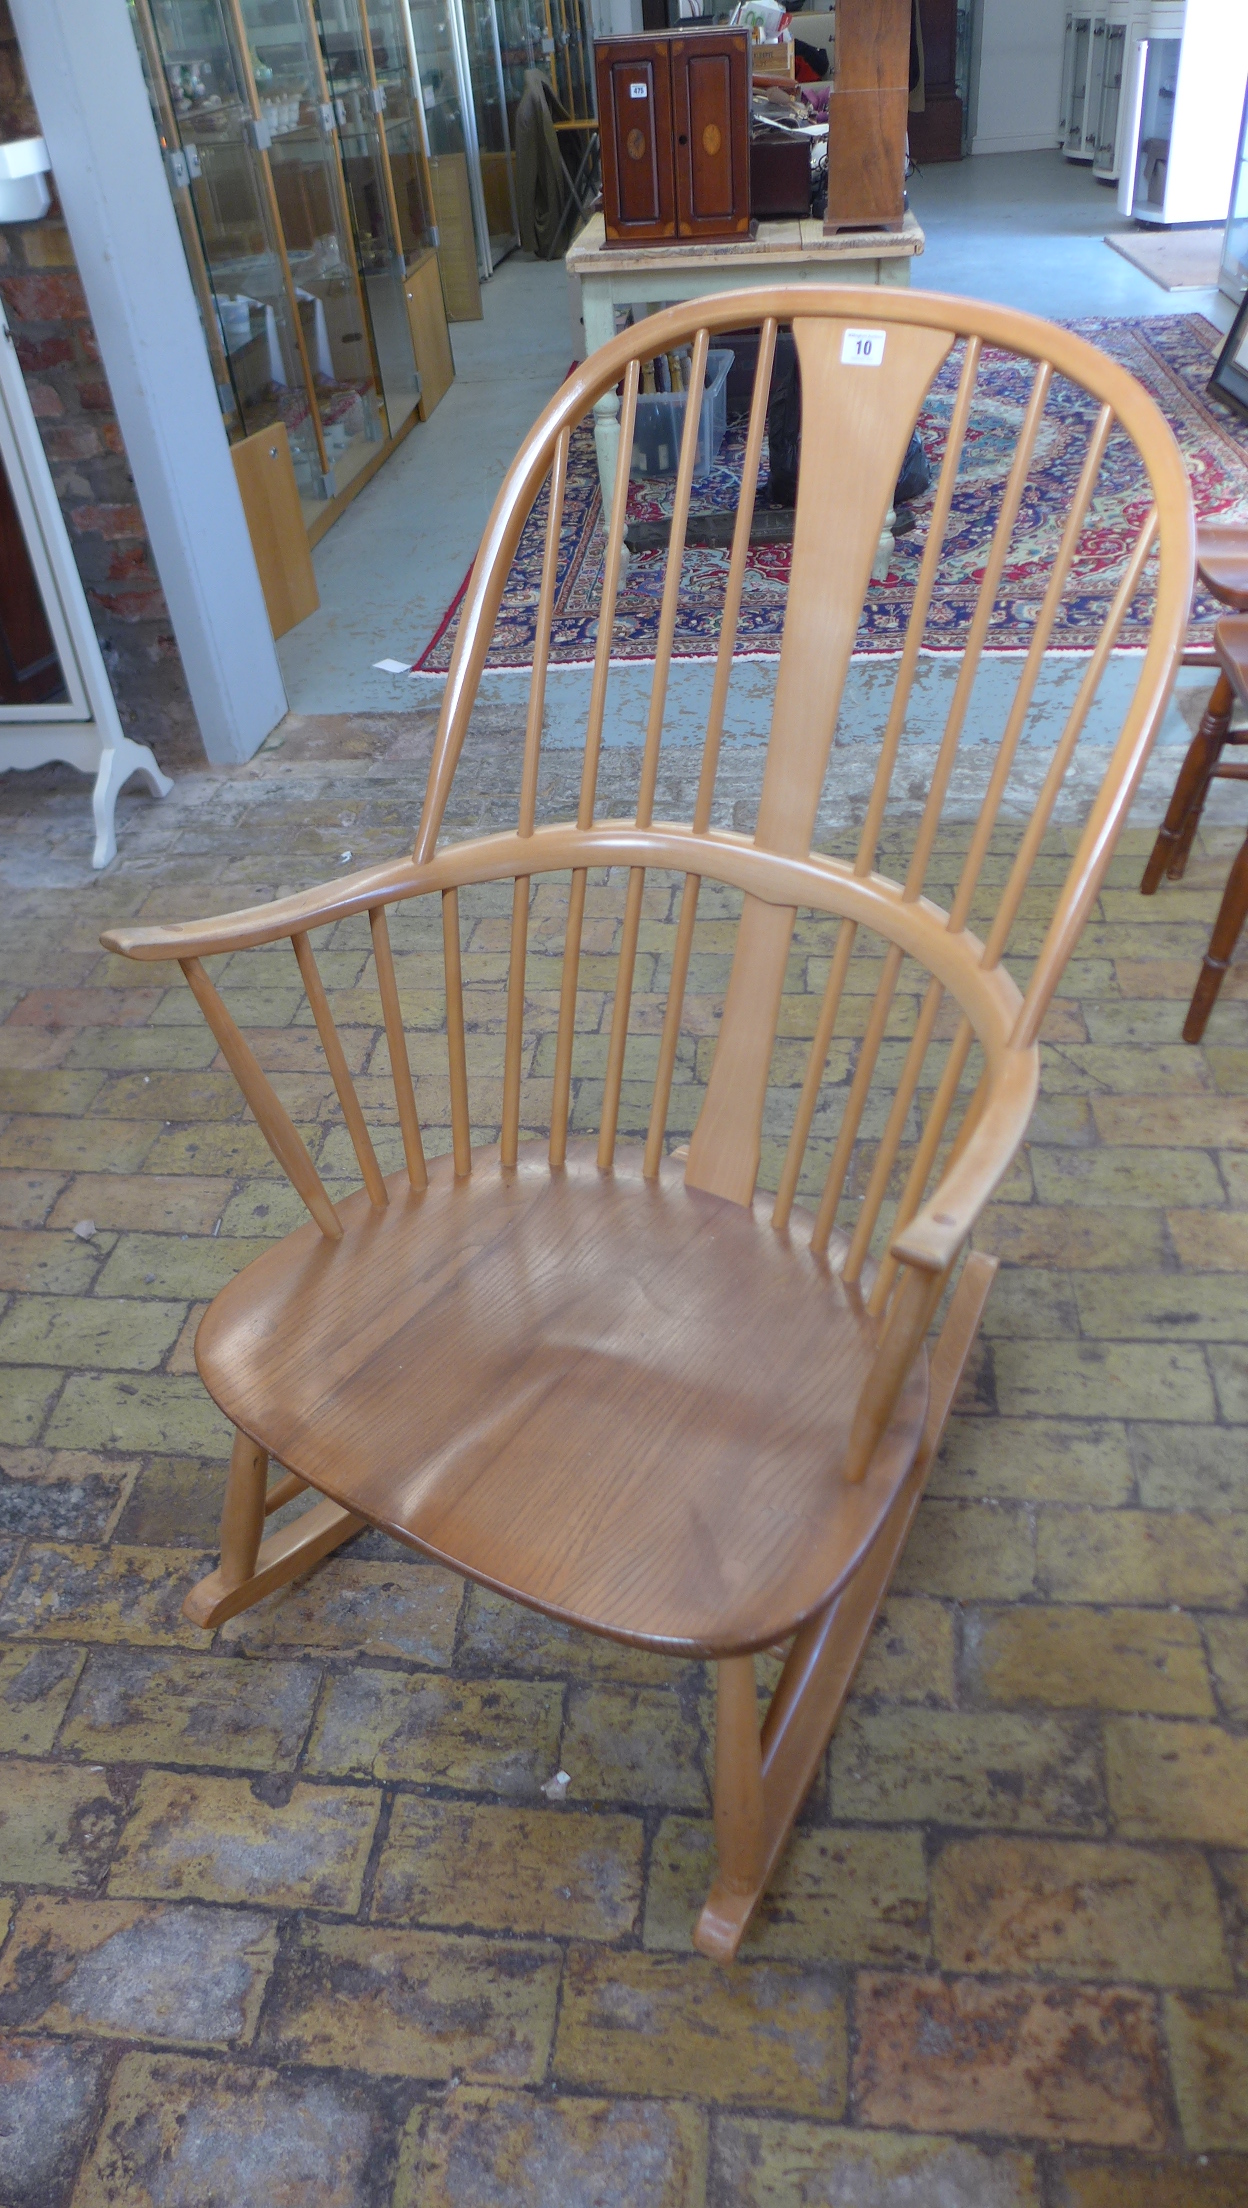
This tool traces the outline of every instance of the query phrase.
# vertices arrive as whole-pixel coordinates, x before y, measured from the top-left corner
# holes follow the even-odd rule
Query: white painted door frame
[[[93,804],[95,835],[93,866],[106,866],[116,854],[114,815],[117,793],[133,773],[141,774],[154,798],[167,795],[174,785],[161,771],[152,752],[123,733],[12,337],[0,305],[0,453],[59,660],[67,697],[48,704],[0,705],[0,771],[63,760],[95,777]]]
[[[125,0],[10,0],[10,6],[131,469],[207,756],[216,764],[240,763],[251,757],[286,711],[286,698],[195,300]]]

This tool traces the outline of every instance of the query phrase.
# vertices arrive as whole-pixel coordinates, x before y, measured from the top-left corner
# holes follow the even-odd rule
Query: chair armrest
[[[980,1213],[1011,1164],[1026,1134],[1039,1085],[1039,1052],[1034,1046],[1005,1051],[992,1071],[987,1099],[965,1143],[956,1150],[936,1190],[889,1247],[893,1258],[928,1272],[944,1272],[970,1235]]]
[[[302,933],[399,897],[413,894],[419,887],[421,875],[428,871],[406,858],[348,876],[339,881],[247,909],[199,920],[148,927],[123,927],[106,930],[99,939],[106,949],[137,960],[160,960],[200,958],[249,948]]]

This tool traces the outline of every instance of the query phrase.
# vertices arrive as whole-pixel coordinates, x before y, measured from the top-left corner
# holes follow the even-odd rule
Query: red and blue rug
[[[1183,315],[1132,319],[1089,318],[1070,325],[1131,371],[1154,397],[1174,432],[1188,467],[1198,516],[1248,519],[1248,425],[1205,389],[1223,338],[1203,316]],[[924,646],[932,651],[958,651],[964,642],[1033,374],[1012,354],[985,351]],[[1024,650],[1049,576],[1097,407],[1090,395],[1055,377],[987,646],[997,653]],[[1133,445],[1120,433],[1111,442],[1054,636],[1054,650],[1086,651],[1094,644],[1147,506],[1147,486]],[[601,506],[592,430],[583,426],[572,439],[550,657],[553,666],[593,662],[602,574]],[[531,664],[545,528],[545,492],[525,530],[501,606],[487,665],[493,671],[527,670]],[[750,549],[736,649],[742,657],[772,657],[780,650],[792,547],[780,543]],[[906,631],[925,534],[921,504],[917,529],[897,542],[889,575],[868,588],[856,649],[862,655],[895,653]],[[675,646],[679,659],[708,658],[717,648],[729,552],[698,547],[685,552]],[[611,658],[644,662],[654,657],[666,556],[661,550],[633,554],[617,604]],[[731,424],[714,472],[694,485],[694,510],[734,510],[738,500],[745,429]],[[933,385],[918,425],[935,474],[941,459],[960,366],[959,347]],[[640,481],[630,487],[629,520],[659,519],[671,508],[672,482]],[[449,667],[457,620],[456,602],[413,669],[440,675]],[[1140,648],[1146,640],[1151,607],[1145,590],[1131,607],[1118,648]],[[1191,642],[1204,645],[1219,610],[1212,601],[1197,599]]]

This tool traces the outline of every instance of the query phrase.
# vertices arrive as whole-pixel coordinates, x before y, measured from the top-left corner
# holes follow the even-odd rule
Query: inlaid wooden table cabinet
[[[749,35],[745,30],[707,28],[595,41],[595,57],[603,180],[604,227],[607,244],[661,244],[677,238],[725,241],[748,236],[750,225],[749,131],[750,95]]]

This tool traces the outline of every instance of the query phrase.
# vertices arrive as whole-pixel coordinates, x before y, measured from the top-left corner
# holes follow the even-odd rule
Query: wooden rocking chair
[[[177,959],[262,1129],[313,1221],[260,1255],[217,1297],[198,1330],[204,1384],[236,1428],[217,1568],[188,1598],[187,1615],[208,1629],[289,1581],[366,1524],[547,1616],[665,1655],[715,1660],[719,1683],[713,1806],[719,1870],[695,1932],[703,1953],[730,1959],[774,1868],[824,1751],[902,1548],[978,1325],[995,1265],[968,1247],[975,1220],[1021,1144],[1038,1086],[1040,1023],[1101,883],[1179,661],[1192,585],[1192,520],[1184,466],[1159,410],[1128,374],[1076,336],[1021,314],[927,293],[776,287],[668,309],[626,332],[569,376],[527,439],[498,496],[465,599],[413,856],[217,920],[109,931],[104,945],[139,960]],[[715,331],[762,326],[710,710],[691,822],[654,818],[703,375]],[[1034,367],[944,726],[929,756],[903,880],[878,870],[879,848],[986,347],[1007,348]],[[792,326],[802,367],[803,453],[782,653],[753,834],[711,825],[777,326]],[[691,342],[692,354],[649,713],[630,818],[595,817],[641,360]],[[811,848],[846,676],[892,486],[925,395],[948,360],[948,430],[887,717],[872,741],[877,767],[851,861]],[[1056,376],[1091,393],[1086,446],[1003,727],[959,844],[960,876],[948,911],[924,895],[976,678]],[[619,446],[576,818],[539,822],[543,713],[571,436],[596,405],[612,427],[620,384]],[[364,1184],[336,1203],[213,982],[205,960],[290,940]],[[511,561],[539,497],[545,547],[516,829],[454,843],[438,838]],[[1142,587],[1153,590],[1153,625],[1121,730],[1022,995],[1002,957],[1124,615]],[[1035,692],[1110,444],[1138,482],[1137,521],[1068,712],[1036,727]],[[406,1170],[382,1176],[314,955],[310,933],[367,913]],[[425,1163],[387,911],[427,896],[441,899],[445,1016],[449,1077],[450,1153]],[[461,890],[513,884],[498,1144],[474,1148],[461,957]],[[769,1075],[797,915],[835,916],[839,929],[774,1200],[756,1197]],[[707,1086],[685,1150],[668,1134],[700,890],[740,916]],[[537,1075],[526,1051],[526,959],[536,880],[554,876],[565,906],[559,1014],[538,1139],[521,1138]],[[590,870],[628,870],[605,1055],[587,1072],[576,1021],[584,944]],[[633,998],[647,880],[657,874],[681,884],[670,970],[642,1040]],[[869,952],[877,985],[833,1110],[825,1074],[847,978]],[[1004,866],[994,840],[1023,739],[1044,773]],[[886,1032],[904,960],[921,968],[922,1004],[908,1041]],[[789,1650],[760,1735],[754,1655],[780,1643]],[[265,1516],[307,1486],[322,1497],[266,1540]],[[809,1212],[795,1202],[814,1159],[823,1185]],[[596,1142],[570,1139],[599,1092]],[[944,1323],[929,1360],[925,1337],[949,1287]]]

